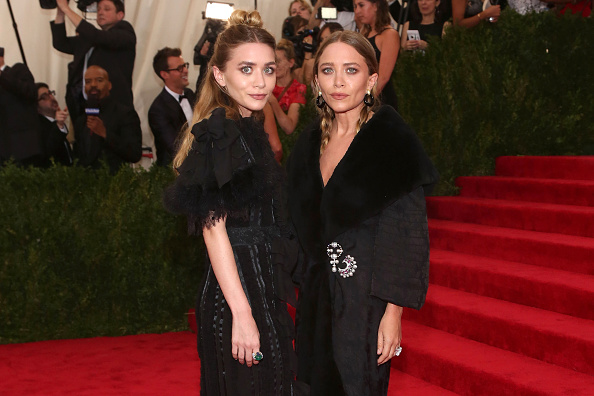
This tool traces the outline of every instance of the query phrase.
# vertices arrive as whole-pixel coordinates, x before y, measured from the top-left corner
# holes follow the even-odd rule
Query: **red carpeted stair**
[[[403,355],[392,360],[393,372],[402,372],[431,384],[461,395],[594,395],[594,157],[502,157],[497,159],[495,177],[458,177],[457,184],[461,189],[459,197],[432,197],[427,199],[431,245],[431,265],[430,286],[426,303],[421,311],[405,310],[403,325]]]

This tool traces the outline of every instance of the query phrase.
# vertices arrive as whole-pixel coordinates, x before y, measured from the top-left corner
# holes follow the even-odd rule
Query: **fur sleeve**
[[[385,301],[401,306],[420,309],[424,303],[428,287],[429,271],[429,239],[425,201],[422,186],[403,197],[384,210],[381,214],[376,238],[371,290],[371,294]]]

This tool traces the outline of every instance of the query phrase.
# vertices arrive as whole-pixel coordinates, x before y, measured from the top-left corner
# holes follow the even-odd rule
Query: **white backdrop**
[[[137,38],[135,66],[133,76],[133,90],[135,107],[141,119],[143,134],[143,146],[153,146],[153,138],[148,125],[147,114],[151,103],[162,88],[162,82],[155,74],[152,68],[152,59],[157,50],[165,46],[181,48],[184,59],[191,64],[189,72],[190,88],[195,89],[195,82],[199,73],[199,67],[192,64],[194,46],[202,34],[205,25],[202,16],[207,0],[125,0],[126,12],[125,19],[134,26]],[[45,82],[57,92],[57,98],[61,106],[65,106],[65,90],[67,79],[67,64],[72,60],[72,56],[60,53],[52,47],[52,43],[49,22],[55,18],[56,10],[41,10],[38,0],[10,0],[24,50],[28,65],[36,80]],[[5,63],[11,65],[22,60],[6,0],[0,0],[0,47],[5,47]],[[291,0],[257,0],[257,7],[264,20],[265,27],[279,40],[283,21],[287,15],[288,5]],[[234,4],[236,9],[254,10],[255,0],[222,0]],[[69,35],[74,35],[74,26],[67,21],[67,31]],[[76,8],[72,0],[72,8]]]

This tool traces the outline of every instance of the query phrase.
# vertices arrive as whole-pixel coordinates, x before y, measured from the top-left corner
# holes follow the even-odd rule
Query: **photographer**
[[[114,85],[113,97],[122,104],[133,107],[132,76],[135,57],[136,36],[132,25],[123,19],[125,15],[123,2],[119,0],[99,0],[97,6],[97,22],[101,29],[97,29],[69,7],[68,0],[57,0],[57,12],[55,20],[50,23],[54,48],[61,52],[74,55],[73,61],[69,64],[66,100],[68,109],[74,118],[83,111],[84,73],[89,66],[94,65],[100,66],[108,72]],[[65,18],[71,21],[76,28],[77,36],[71,37],[66,37]]]
[[[0,47],[0,164],[12,158],[18,165],[25,166],[31,165],[40,166],[45,165],[42,142],[39,130],[39,123],[36,106],[37,100],[37,90],[33,76],[27,66],[22,63],[17,63],[10,67],[4,64],[4,50]]]
[[[316,36],[308,36],[303,40],[311,40],[313,43],[311,52],[305,52],[303,64],[301,68],[295,71],[296,78],[305,85],[313,85],[313,68],[316,50],[321,46],[325,39],[335,32],[344,30],[340,24],[335,22],[328,22],[321,28]]]

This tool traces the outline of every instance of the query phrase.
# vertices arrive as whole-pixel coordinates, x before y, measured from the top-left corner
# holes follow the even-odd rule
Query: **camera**
[[[302,25],[298,24],[295,24],[295,18],[301,18],[296,16],[286,18],[283,24],[282,31],[282,38],[292,41],[295,52],[295,59],[296,67],[301,67],[304,59],[305,52],[315,52],[317,45],[317,37],[320,29],[317,27],[313,29],[306,29],[295,31],[297,29],[301,29]],[[312,43],[306,43],[302,40],[309,36],[313,37]]]
[[[78,0],[77,2],[77,6],[81,11],[86,12],[87,12],[87,8],[97,2],[97,0]],[[40,5],[42,9],[53,9],[57,8],[57,4],[56,0],[40,0]]]

